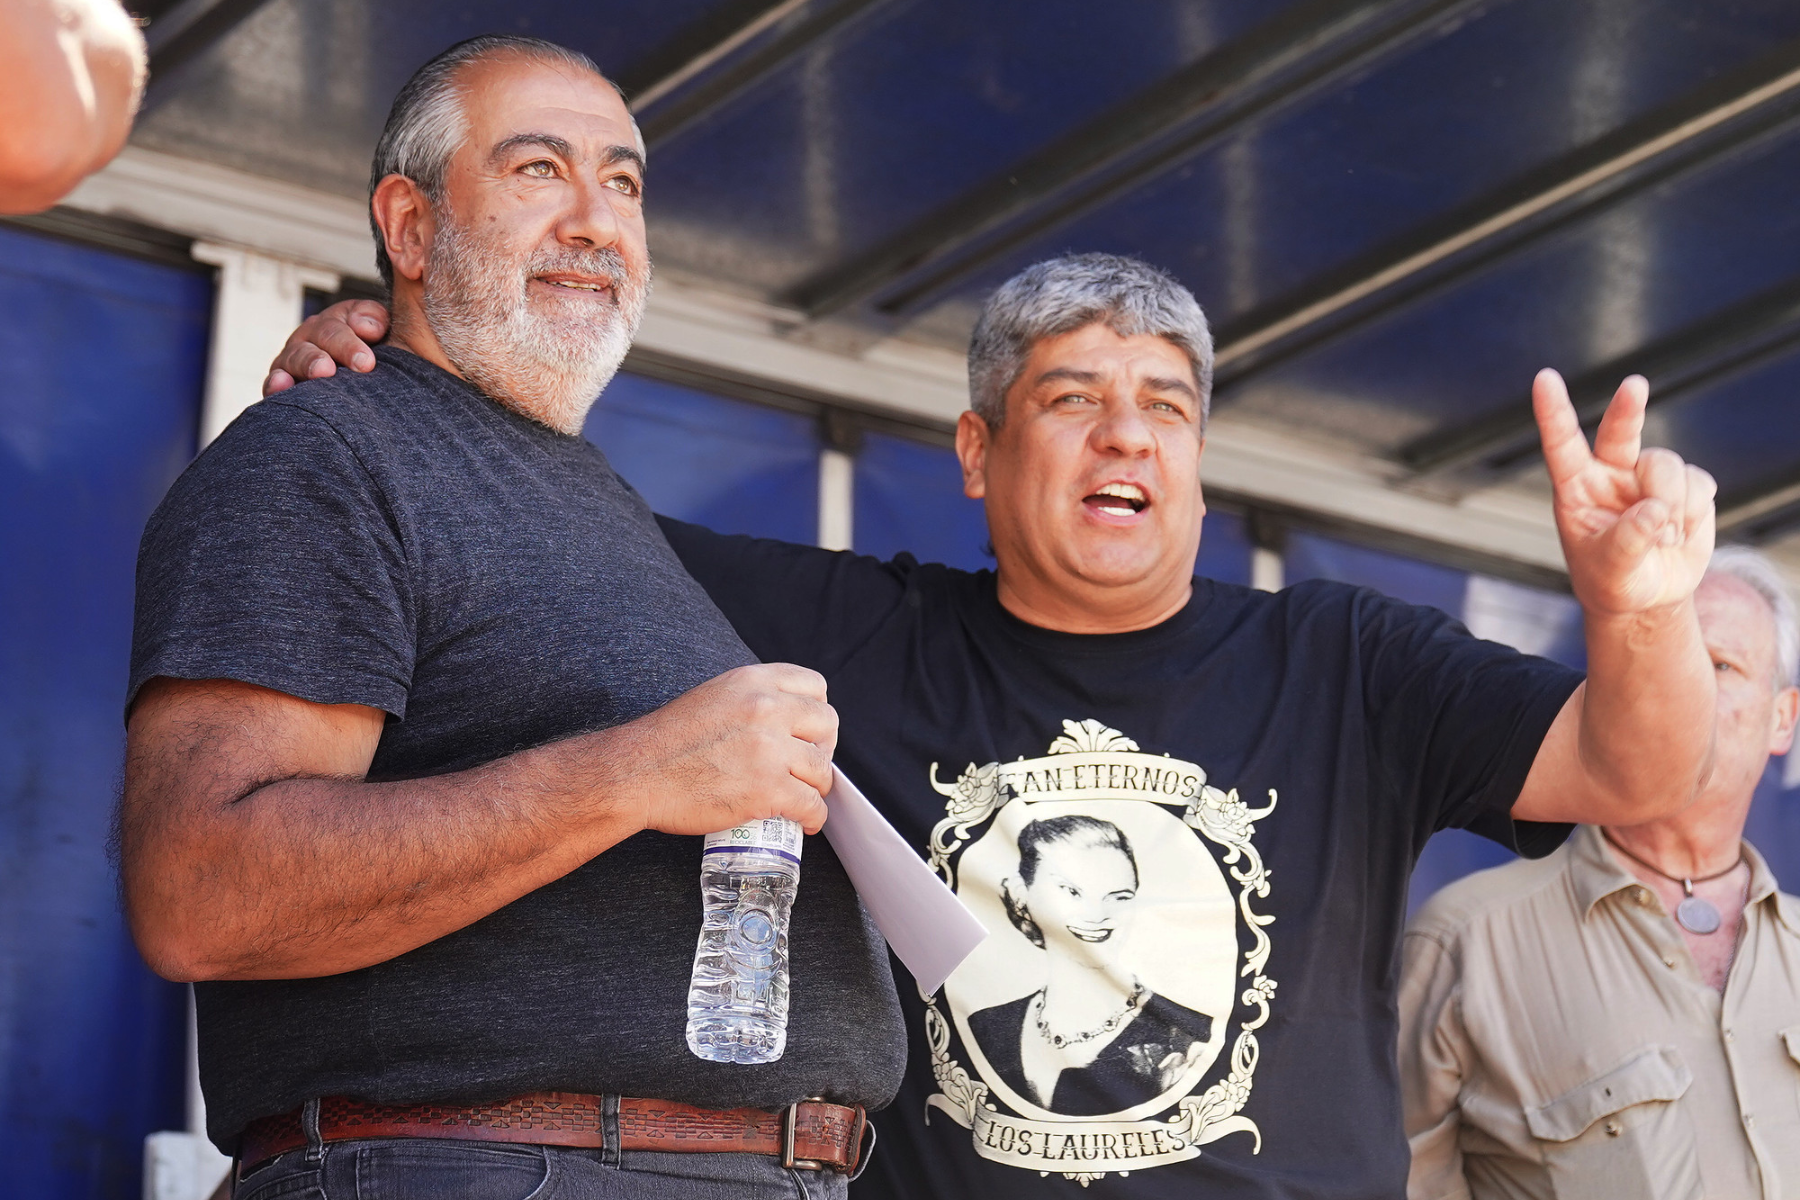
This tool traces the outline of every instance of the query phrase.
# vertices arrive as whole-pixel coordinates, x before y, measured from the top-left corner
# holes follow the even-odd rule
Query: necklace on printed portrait
[[[1064,1034],[1053,1031],[1045,1015],[1045,996],[1040,992],[1033,1002],[1031,1010],[1038,1033],[1052,1047],[1059,1049],[1085,1044],[1117,1029],[1142,1003],[1147,991],[1141,982],[1134,981],[1133,988],[1122,1005],[1097,1026],[1074,1034]]]

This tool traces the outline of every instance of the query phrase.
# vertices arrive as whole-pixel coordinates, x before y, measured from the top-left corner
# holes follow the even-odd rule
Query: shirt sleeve
[[[907,598],[906,575],[914,564],[905,554],[888,564],[874,558],[769,539],[719,534],[703,527],[659,516],[664,535],[690,574],[701,584],[747,645],[762,661],[796,663],[830,676],[861,648]]]
[[[1567,838],[1569,825],[1512,821],[1510,812],[1555,717],[1584,677],[1577,670],[1474,637],[1459,623],[1435,608],[1411,606],[1366,590],[1360,593],[1362,662],[1374,755],[1385,774],[1386,791],[1413,812],[1422,837],[1449,827],[1470,829],[1530,858],[1548,854]]]
[[[249,409],[184,472],[152,516],[140,544],[132,661],[126,709],[150,678],[229,679],[260,685],[320,704],[357,703],[403,717],[414,659],[415,623],[405,551],[390,505],[344,438],[324,418],[292,405],[266,401]]]
[[[1466,1200],[1470,1196],[1459,1143],[1460,1117],[1459,1099],[1468,1055],[1467,1039],[1461,1023],[1461,982],[1454,955],[1435,935],[1409,929],[1403,943],[1399,998],[1400,1032],[1397,1057],[1403,1098],[1404,1121],[1412,1155],[1407,1191],[1408,1200]]]

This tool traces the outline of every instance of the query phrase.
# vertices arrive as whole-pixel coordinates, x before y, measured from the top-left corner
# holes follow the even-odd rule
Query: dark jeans
[[[847,1178],[830,1171],[785,1170],[773,1156],[724,1153],[613,1152],[432,1139],[397,1138],[338,1142],[283,1154],[244,1173],[233,1194],[234,1200],[845,1200]]]

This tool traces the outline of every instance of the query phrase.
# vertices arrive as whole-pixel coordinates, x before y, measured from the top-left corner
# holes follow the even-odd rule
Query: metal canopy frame
[[[1300,101],[1442,29],[1486,0],[1315,0],[1294,7],[1125,102],[1094,117],[1037,152],[960,195],[880,245],[797,286],[789,300],[815,319],[872,299],[877,312],[892,316],[914,313],[930,305],[984,265],[1168,171],[1258,118]]]
[[[632,102],[644,137],[649,146],[665,143],[698,124],[799,55],[885,1],[881,0],[839,0],[811,14],[711,74],[706,72],[804,5],[790,2],[776,3],[723,36],[657,82],[646,86],[642,96]]]
[[[1650,383],[1650,405],[1663,407],[1691,397],[1702,389],[1769,363],[1800,348],[1800,280],[1788,282],[1703,319],[1671,335],[1598,366],[1570,382],[1570,396],[1584,425],[1597,423],[1621,378],[1630,372],[1644,375]],[[1400,450],[1398,457],[1418,478],[1445,477],[1465,490],[1498,482],[1533,462],[1537,451],[1536,425],[1527,402],[1466,424],[1417,439]]]
[[[1629,124],[1357,262],[1303,292],[1246,315],[1218,332],[1217,387],[1226,403],[1231,386],[1427,296],[1633,196],[1788,133],[1800,117],[1800,41],[1794,41],[1742,71],[1703,86],[1654,113]]]
[[[1298,0],[1122,102],[1091,115],[953,196],[903,215],[896,231],[826,265],[776,297],[788,327],[861,321],[860,338],[892,331],[964,291],[978,274],[1283,112],[1300,109],[1501,6],[1500,0]],[[1800,127],[1799,37],[1465,203],[1231,320],[1217,330],[1217,407],[1226,411],[1247,382],[1436,298],[1654,189],[1750,158]],[[909,7],[880,0],[712,0],[693,21],[615,73],[649,144],[661,147],[716,119],[754,87],[775,81],[800,56],[838,41],[871,15]],[[1701,396],[1734,377],[1800,352],[1800,276],[1686,324],[1570,380],[1583,420],[1594,420],[1621,374],[1637,370],[1651,378],[1653,403],[1665,406]],[[1507,404],[1464,416],[1368,461],[1383,477],[1417,495],[1458,498],[1506,483],[1532,458],[1535,431],[1525,405]],[[186,65],[213,49],[259,9],[264,0],[144,0],[153,76],[147,109],[182,88]],[[1721,533],[1768,539],[1800,528],[1800,466],[1744,483],[1720,497]],[[657,354],[637,354],[634,365],[650,374],[697,383],[696,370],[727,392],[806,408],[830,402],[823,393],[778,396],[699,358],[686,367]],[[133,236],[133,252],[174,257],[174,244]],[[69,227],[54,232],[95,239],[95,229]]]
[[[1754,543],[1766,542],[1800,526],[1800,466],[1766,478],[1736,492],[1719,496],[1717,526],[1718,535]]]
[[[172,90],[167,80],[183,66],[220,42],[264,4],[267,0],[179,0],[151,20],[145,31],[151,81],[142,103],[143,110],[152,109],[165,100]]]
[[[614,74],[613,80],[625,94],[634,112],[649,107],[804,6],[810,0],[735,0],[711,11],[629,67]]]

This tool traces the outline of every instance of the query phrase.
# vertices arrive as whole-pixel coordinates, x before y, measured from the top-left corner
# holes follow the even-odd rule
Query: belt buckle
[[[827,1164],[816,1160],[795,1158],[795,1151],[797,1112],[800,1102],[796,1101],[787,1106],[783,1114],[781,1166],[785,1168],[817,1171],[826,1169]],[[808,1102],[817,1101],[819,1097],[809,1097]]]

